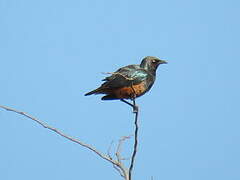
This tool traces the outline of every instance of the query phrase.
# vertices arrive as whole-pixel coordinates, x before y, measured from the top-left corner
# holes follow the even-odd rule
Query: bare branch
[[[115,154],[119,163],[121,163],[121,159],[122,161],[123,159],[121,156],[121,149],[122,145],[125,140],[130,138],[132,136],[123,136],[119,141],[117,148],[117,150]]]
[[[138,141],[138,119],[139,109],[137,105],[136,106],[135,98],[137,97],[136,94],[134,87],[133,89],[133,85],[132,83],[131,87],[134,93],[134,96],[132,98],[133,104],[132,104],[127,101],[123,99],[119,99],[123,102],[129,105],[133,108],[133,113],[135,113],[135,125],[134,142],[134,146],[133,153],[131,157],[131,161],[128,173],[128,176],[129,180],[131,180],[133,167],[134,167],[134,163],[137,151]]]
[[[48,129],[56,133],[65,138],[82,146],[90,150],[102,158],[111,163],[114,165],[119,166],[118,162],[117,162],[114,160],[103,154],[90,145],[89,145],[78,140],[63,133],[57,129],[50,126],[44,123],[28,114],[24,112],[19,111],[5,106],[0,105],[0,108],[4,109],[8,111],[11,111],[24,116],[34,121],[39,124],[43,127]]]
[[[122,163],[118,161],[113,159],[110,154],[110,152],[111,144],[108,150],[108,154],[106,155],[100,152],[95,148],[94,147],[79,140],[69,136],[65,134],[59,130],[50,126],[39,120],[28,114],[24,112],[20,111],[4,106],[0,105],[0,108],[4,109],[8,111],[14,112],[21,115],[26,117],[34,121],[43,127],[52,131],[67,139],[84,147],[88,149],[96,154],[103,159],[111,163],[113,166],[125,180],[129,180],[128,168],[127,170]],[[126,140],[126,137],[125,138]]]
[[[112,140],[109,146],[107,153],[109,158],[112,159],[113,159],[111,155],[111,148],[113,144],[113,140]]]
[[[131,159],[131,161],[129,169],[129,180],[131,180],[133,167],[134,165],[134,163],[137,151],[138,141],[138,115],[139,109],[137,108],[137,111],[134,111],[135,115],[135,126],[134,141],[134,148],[133,153]],[[137,107],[136,105],[135,102],[135,98],[133,99],[134,103],[134,106]]]
[[[125,177],[125,176],[122,171],[119,167],[113,164],[114,169],[115,169],[119,172],[120,176],[126,179],[127,180]]]

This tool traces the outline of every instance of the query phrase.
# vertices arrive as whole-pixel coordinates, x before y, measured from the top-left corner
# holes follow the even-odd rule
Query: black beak
[[[168,62],[164,60],[159,60],[159,64],[167,64]]]

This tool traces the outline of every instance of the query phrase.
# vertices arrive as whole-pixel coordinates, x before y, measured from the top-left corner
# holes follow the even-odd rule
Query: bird
[[[118,70],[110,74],[112,75],[103,79],[104,83],[100,87],[85,94],[85,96],[96,94],[102,94],[106,95],[101,98],[103,100],[120,100],[130,105],[134,108],[136,108],[135,102],[135,98],[139,97],[143,95],[150,90],[154,83],[156,78],[156,70],[160,64],[167,64],[167,61],[158,58],[153,56],[147,56],[143,59],[139,65],[135,64],[126,66],[118,69]],[[133,100],[134,105],[125,100],[128,99]]]

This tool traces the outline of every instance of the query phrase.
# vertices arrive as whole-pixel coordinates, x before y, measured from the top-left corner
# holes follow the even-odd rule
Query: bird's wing
[[[129,73],[129,72],[134,70],[132,69],[138,69],[141,67],[138,65],[130,65],[123,67],[118,69],[118,70],[113,73],[109,73],[113,75],[109,76],[102,80],[103,81],[110,81],[114,79],[115,79],[115,74],[121,73],[124,74]]]
[[[110,76],[105,78],[104,81],[107,81],[101,85],[103,86],[101,87],[113,88],[117,88],[129,86],[141,83],[142,81],[146,79],[148,75],[147,71],[139,67],[139,65],[130,65],[119,69]]]

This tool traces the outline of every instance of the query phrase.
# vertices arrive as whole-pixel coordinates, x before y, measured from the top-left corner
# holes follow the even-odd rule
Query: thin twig
[[[100,152],[90,145],[89,145],[78,140],[63,133],[57,129],[50,126],[44,123],[28,114],[24,112],[19,111],[5,106],[0,105],[0,108],[2,108],[8,111],[11,111],[24,116],[34,121],[39,124],[43,127],[48,129],[56,133],[65,138],[82,146],[90,150],[102,158],[117,166],[119,166],[119,164],[114,160],[108,157]]]
[[[107,154],[110,160],[111,159],[112,160],[113,159],[111,155],[111,150],[113,143],[113,142],[112,140],[108,149]],[[114,169],[116,169],[119,173],[121,177],[124,177],[123,173],[119,167],[120,166],[118,166],[114,164],[112,164]]]
[[[137,105],[136,106],[136,102],[135,100],[137,96],[136,97],[136,92],[134,88],[133,87],[133,82],[131,86],[133,92],[133,96],[132,98],[133,104],[132,104],[127,101],[123,99],[119,99],[123,102],[131,106],[132,108],[133,106],[133,113],[135,113],[135,125],[134,142],[134,147],[133,152],[131,157],[131,161],[128,173],[128,176],[129,180],[131,180],[132,176],[132,172],[134,165],[134,163],[137,151],[138,141],[138,119],[139,109]]]
[[[122,159],[121,154],[121,149],[122,145],[125,140],[130,138],[130,136],[123,136],[119,141],[115,155],[116,155],[117,159],[117,161],[119,164],[120,165],[119,168],[121,167],[124,169],[121,169],[121,171],[118,172],[120,172],[123,171],[122,172],[123,174],[120,173],[121,176],[124,177],[125,177],[126,180],[130,180],[128,178],[128,171],[124,166],[122,162],[123,157]]]
[[[125,180],[127,180],[125,177],[124,172],[123,174],[122,170],[119,168],[120,167],[113,164],[113,168],[117,170],[119,173],[121,177],[125,178]]]
[[[0,105],[0,108],[4,109],[8,111],[11,111],[26,117],[34,121],[43,127],[52,131],[67,139],[80,145],[90,150],[96,154],[103,159],[104,159],[112,164],[113,166],[125,180],[129,180],[129,176],[128,171],[124,166],[124,165],[116,160],[112,159],[109,152],[108,151],[108,155],[105,155],[103,154],[93,147],[92,146],[82,142],[81,141],[67,135],[57,129],[50,126],[39,120],[24,112],[20,111],[4,106]]]
[[[122,145],[125,140],[130,138],[130,136],[123,136],[119,141],[117,148],[117,150],[115,154],[116,154],[117,159],[120,164],[122,162],[120,161],[124,158],[121,157],[121,149]]]
[[[113,159],[111,155],[111,149],[113,144],[113,140],[112,140],[108,149],[107,153],[109,158],[112,159]]]
[[[138,108],[136,112],[135,110],[135,126],[134,141],[134,148],[133,153],[131,157],[131,161],[129,169],[129,180],[131,180],[133,167],[134,165],[134,163],[137,151],[138,141],[138,111],[139,113]],[[135,103],[135,99],[134,97],[134,101]]]

